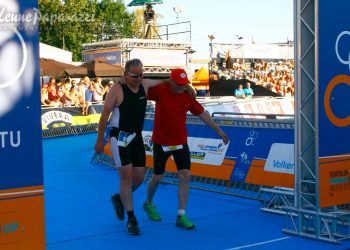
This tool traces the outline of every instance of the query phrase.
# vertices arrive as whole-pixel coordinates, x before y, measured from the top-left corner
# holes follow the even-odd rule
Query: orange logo
[[[331,94],[333,90],[336,86],[344,83],[348,85],[350,88],[350,77],[346,75],[337,75],[330,81],[326,89],[324,97],[324,102],[325,112],[328,118],[331,122],[333,124],[338,127],[345,127],[349,125],[350,125],[350,115],[349,115],[345,118],[340,118],[335,115],[331,107],[331,102],[330,104],[331,98]]]

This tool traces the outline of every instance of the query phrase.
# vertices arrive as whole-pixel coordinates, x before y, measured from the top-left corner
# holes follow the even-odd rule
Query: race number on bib
[[[162,146],[163,151],[166,152],[178,150],[183,148],[183,145],[175,145],[173,146]]]

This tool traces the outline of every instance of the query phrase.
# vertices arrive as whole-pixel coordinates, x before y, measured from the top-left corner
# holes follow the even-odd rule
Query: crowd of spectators
[[[274,62],[266,62],[263,60],[255,60],[249,63],[245,63],[242,59],[236,59],[233,64],[229,56],[224,60],[213,60],[212,71],[210,72],[215,72],[220,80],[228,80],[232,79],[234,80],[245,79],[249,80],[253,82],[257,85],[260,85],[276,93],[280,96],[286,97],[290,97],[294,96],[294,60],[289,60]]]
[[[106,84],[102,85],[102,79],[98,77],[93,81],[87,76],[78,81],[69,79],[65,79],[63,83],[60,79],[50,78],[48,83],[43,84],[41,88],[41,105],[50,106],[50,107],[67,106],[81,107],[81,112],[83,115],[87,115],[89,106],[92,102],[97,103],[104,101],[105,97],[113,83],[113,81],[110,81]]]

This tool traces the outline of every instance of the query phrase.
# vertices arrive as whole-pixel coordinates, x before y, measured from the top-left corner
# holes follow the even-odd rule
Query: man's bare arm
[[[103,153],[103,147],[104,149],[103,141],[105,129],[106,129],[109,117],[113,109],[119,101],[118,98],[120,91],[122,91],[120,85],[118,84],[114,84],[108,93],[106,97],[105,103],[103,109],[99,122],[97,136],[97,138],[95,146],[95,150],[97,154]]]
[[[216,131],[217,134],[222,138],[224,143],[227,144],[229,140],[229,139],[226,133],[222,131],[222,129],[217,125],[213,119],[206,110],[199,115],[199,118],[207,125]]]

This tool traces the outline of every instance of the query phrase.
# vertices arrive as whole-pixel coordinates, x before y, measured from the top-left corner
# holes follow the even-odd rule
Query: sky
[[[158,19],[158,24],[163,25],[177,22],[176,14],[172,8],[178,6],[183,10],[179,15],[179,22],[191,21],[191,28],[192,32],[191,37],[192,47],[196,52],[191,57],[195,59],[205,59],[209,57],[209,42],[208,35],[212,34],[215,38],[212,42],[219,43],[237,43],[237,38],[235,34],[244,38],[239,42],[246,43],[251,43],[253,38],[255,43],[267,43],[286,42],[288,39],[293,41],[293,0],[219,0],[215,1],[203,0],[163,0],[163,4],[153,6],[155,12],[160,14],[162,17]],[[132,0],[123,0],[127,4]],[[127,8],[131,11],[135,8]]]

